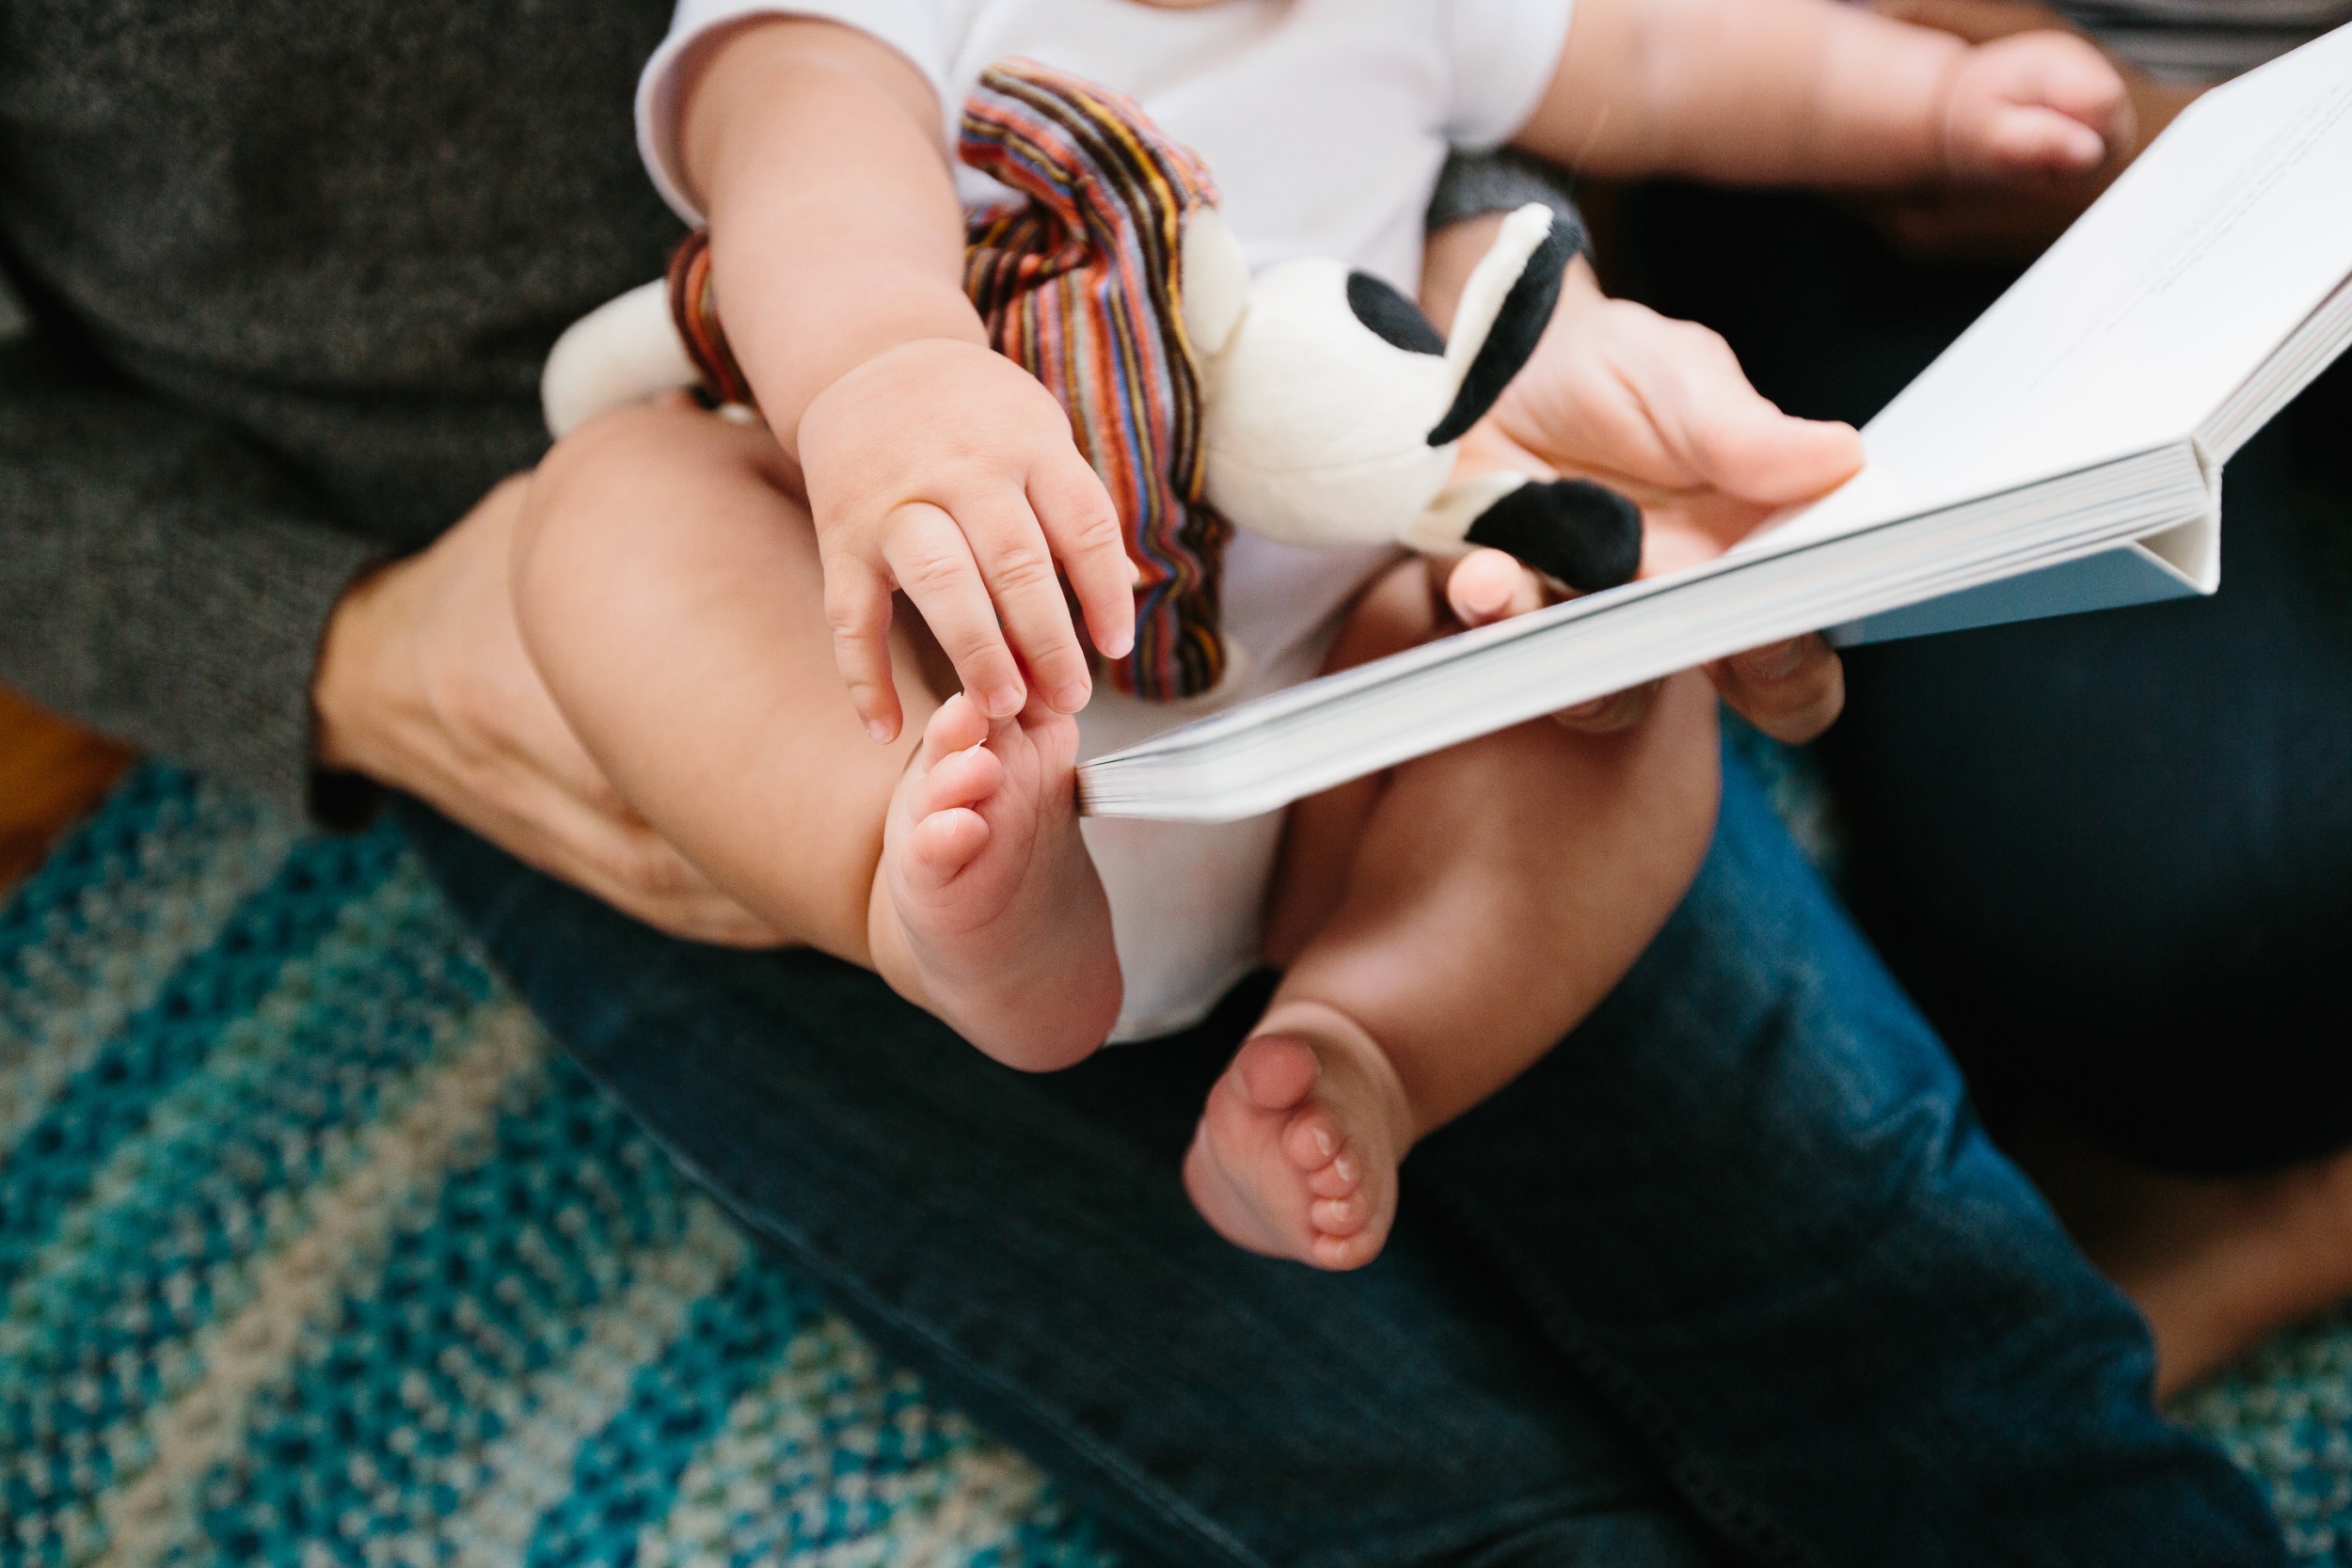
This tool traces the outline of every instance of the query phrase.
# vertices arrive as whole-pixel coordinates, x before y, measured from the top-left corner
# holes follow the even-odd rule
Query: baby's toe
[[[1316,1199],[1309,1206],[1309,1224],[1320,1235],[1337,1237],[1352,1236],[1361,1231],[1371,1221],[1371,1206],[1360,1194],[1343,1197]]]
[[[1312,1101],[1295,1114],[1282,1132],[1282,1152],[1295,1170],[1307,1175],[1327,1173],[1346,1154],[1345,1138],[1327,1105]]]
[[[948,880],[969,864],[986,846],[991,832],[984,818],[971,809],[955,807],[920,817],[908,833],[905,862],[907,872],[936,886]]]
[[[992,798],[1004,783],[1003,762],[984,745],[975,746],[950,753],[932,765],[921,782],[916,794],[917,815],[926,816],[961,807],[974,807]]]
[[[925,767],[935,766],[944,758],[981,744],[990,735],[990,722],[976,704],[960,692],[951,695],[933,714],[926,726],[921,752]]]
[[[1247,1101],[1259,1111],[1286,1111],[1307,1100],[1321,1071],[1312,1049],[1306,1042],[1285,1035],[1257,1036],[1244,1042],[1230,1071]],[[1336,1128],[1325,1121],[1336,1147]],[[1330,1157],[1327,1151],[1316,1164]]]
[[[1377,1256],[1383,1238],[1367,1229],[1344,1236],[1317,1234],[1310,1243],[1308,1261],[1326,1271],[1343,1272],[1361,1267]]]
[[[1335,1156],[1322,1167],[1306,1173],[1305,1184],[1311,1196],[1322,1198],[1343,1198],[1359,1191],[1362,1184],[1359,1163],[1350,1146],[1343,1144]]]

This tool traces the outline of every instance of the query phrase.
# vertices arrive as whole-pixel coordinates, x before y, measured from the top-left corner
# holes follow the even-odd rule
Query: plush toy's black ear
[[[1590,481],[1578,479],[1527,483],[1508,493],[1473,522],[1464,536],[1467,543],[1500,549],[1575,590],[1592,592],[1630,581],[1639,566],[1643,533],[1641,511],[1629,498]]]
[[[1566,268],[1581,243],[1578,227],[1555,217],[1545,240],[1531,257],[1509,293],[1446,415],[1428,434],[1428,444],[1438,447],[1457,439],[1491,407],[1534,352],[1556,305]]]

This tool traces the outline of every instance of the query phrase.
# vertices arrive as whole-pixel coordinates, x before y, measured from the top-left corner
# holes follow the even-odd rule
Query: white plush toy
[[[1572,231],[1541,204],[1513,212],[1463,291],[1450,341],[1407,299],[1383,281],[1327,259],[1294,260],[1250,277],[1237,244],[1213,208],[1194,213],[1185,227],[1179,295],[1200,377],[1206,498],[1235,525],[1285,543],[1333,547],[1393,541],[1441,557],[1484,545],[1502,549],[1573,589],[1595,590],[1629,579],[1638,562],[1642,522],[1632,502],[1589,481],[1532,482],[1518,473],[1492,473],[1451,483],[1459,436],[1492,404],[1534,349],[1556,300]],[[655,281],[620,297],[570,327],[548,356],[542,396],[550,432],[560,436],[596,413],[703,381],[675,322],[667,285]]]
[[[1587,481],[1534,483],[1517,473],[1496,473],[1451,483],[1459,438],[1486,413],[1529,358],[1549,320],[1573,247],[1573,230],[1538,203],[1513,212],[1462,291],[1450,340],[1414,304],[1384,281],[1325,258],[1286,261],[1250,277],[1238,245],[1213,209],[1195,214],[1185,231],[1182,301],[1190,340],[1201,361],[1207,498],[1238,526],[1288,544],[1334,546],[1392,540],[1440,557],[1483,545],[1501,548],[1575,589],[1612,587],[1634,575],[1641,539],[1641,515],[1629,500]]]
[[[1207,170],[1126,101],[1030,62],[1008,62],[985,73],[967,105],[960,154],[969,166],[1026,185],[1027,204],[976,217],[966,282],[1000,349],[1039,341],[1021,312],[1057,311],[1051,335],[1067,348],[1085,331],[1123,348],[1028,365],[1064,402],[1086,451],[1090,425],[1152,418],[1172,471],[1149,478],[1104,474],[1129,515],[1131,551],[1150,569],[1213,534],[1172,535],[1157,519],[1202,501],[1232,525],[1281,542],[1323,547],[1394,543],[1443,557],[1491,545],[1574,590],[1611,587],[1633,576],[1641,550],[1641,514],[1628,499],[1585,480],[1537,482],[1508,472],[1452,482],[1459,439],[1493,404],[1537,347],[1578,245],[1575,229],[1537,203],[1512,213],[1462,291],[1450,341],[1393,286],[1333,260],[1296,259],[1253,276],[1216,208]],[[682,249],[669,279],[630,292],[577,323],[553,348],[542,382],[547,422],[559,436],[598,412],[673,388],[698,387],[722,408],[751,397],[725,344],[700,235]],[[1116,386],[1055,384],[1069,363],[1115,365]],[[1213,561],[1176,574],[1215,576]]]

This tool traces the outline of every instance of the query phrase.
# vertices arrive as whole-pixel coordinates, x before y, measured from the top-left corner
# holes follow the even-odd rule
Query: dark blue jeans
[[[2352,1011],[2339,969],[2352,935],[2352,359],[2317,381],[2229,464],[2223,489],[2222,589],[2216,596],[1894,642],[1848,656],[1848,711],[1822,746],[1849,828],[1850,896],[1869,936],[1965,1066],[1990,1117],[2051,1119],[2130,1160],[2180,1172],[2213,1174],[2275,1169],[2352,1146]],[[1656,306],[1723,330],[1759,388],[1796,414],[1862,420],[1872,415],[2013,280],[2014,268],[1931,268],[1904,262],[1833,205],[1803,195],[1653,187],[1632,203],[1636,280]]]
[[[1249,986],[1186,1037],[1108,1052],[1069,1073],[1027,1078],[989,1062],[859,969],[805,953],[750,956],[666,941],[417,810],[408,830],[461,911],[554,1035],[748,1226],[825,1287],[847,1314],[1048,1470],[1152,1561],[1259,1565],[1837,1563],[2213,1566],[2284,1560],[2264,1503],[2217,1450],[2161,1421],[2149,1405],[2153,1350],[2131,1307],[2094,1273],[1975,1121],[1953,1067],[1783,832],[1748,773],[1729,762],[1719,837],[1685,904],[1609,1002],[1542,1064],[1412,1155],[1395,1235],[1376,1265],[1342,1276],[1243,1255],[1210,1233],[1180,1193],[1176,1163],[1202,1097],[1265,994]]]

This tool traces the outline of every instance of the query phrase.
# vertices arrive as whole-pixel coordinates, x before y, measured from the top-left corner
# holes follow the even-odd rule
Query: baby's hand
[[[1952,176],[1973,180],[2004,180],[2034,175],[2084,174],[2100,166],[2112,147],[2132,145],[2132,106],[2123,79],[2113,65],[2089,41],[2069,33],[2048,30],[2017,34],[1968,48],[1947,79],[1943,118],[1945,157]]]
[[[899,344],[850,371],[809,402],[797,440],[821,553],[836,659],[861,720],[879,741],[894,739],[902,721],[887,641],[893,590],[905,591],[955,668],[966,693],[993,720],[1019,714],[1034,679],[1054,709],[1074,714],[1091,694],[1087,657],[1076,638],[1055,564],[1066,571],[1096,648],[1116,658],[1133,646],[1135,566],[1125,552],[1123,531],[1107,490],[1075,447],[1067,414],[1039,381],[998,354],[970,342],[930,338]]]

